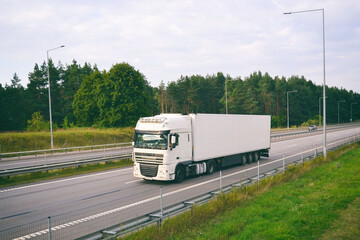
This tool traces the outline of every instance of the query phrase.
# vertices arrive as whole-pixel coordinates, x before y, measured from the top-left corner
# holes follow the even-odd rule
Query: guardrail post
[[[303,154],[303,149],[301,149],[301,163],[305,162],[304,161]]]
[[[160,187],[160,208],[161,212],[160,225],[160,227],[163,219],[163,200],[162,191],[162,187]]]
[[[222,170],[220,170],[220,192],[222,192]]]
[[[49,215],[48,220],[48,232],[49,240],[52,240],[52,236],[51,225],[51,218]]]
[[[284,152],[283,154],[283,159],[282,157],[283,166],[283,170],[285,170],[285,161]]]
[[[257,165],[258,169],[257,167],[258,174],[258,182],[259,182],[260,168],[259,162],[261,161],[257,161],[257,162],[258,167]]]
[[[315,153],[314,158],[316,158],[318,154],[317,153],[317,148],[315,148]]]

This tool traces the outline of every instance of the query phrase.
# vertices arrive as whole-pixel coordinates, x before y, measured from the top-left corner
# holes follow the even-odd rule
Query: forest
[[[311,80],[307,80],[304,76],[294,76],[287,78],[277,76],[273,77],[260,71],[254,72],[244,78],[227,76],[220,72],[204,76],[199,75],[181,76],[177,81],[163,82],[157,87],[152,87],[143,74],[127,63],[118,63],[112,66],[110,70],[99,71],[96,65],[87,64],[81,65],[74,59],[71,65],[63,65],[60,61],[56,66],[50,58],[49,63],[35,64],[33,71],[28,74],[29,82],[26,87],[22,86],[16,72],[11,80],[11,85],[0,86],[0,132],[29,130],[36,131],[49,129],[49,104],[47,71],[49,67],[51,92],[52,118],[54,128],[87,127],[105,128],[134,126],[139,117],[155,115],[161,113],[226,113],[226,100],[229,114],[264,114],[271,115],[272,127],[287,127],[287,95],[289,95],[289,102],[290,126],[296,126],[314,124],[319,125],[319,110],[322,110],[322,86],[315,85]],[[360,120],[360,94],[335,87],[326,87],[327,123],[334,124],[339,123],[348,123],[352,120],[356,121]]]

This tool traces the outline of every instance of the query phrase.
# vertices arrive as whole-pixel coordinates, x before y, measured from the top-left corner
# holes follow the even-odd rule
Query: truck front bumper
[[[138,163],[134,163],[133,175],[138,178],[141,178],[149,180],[158,180],[165,181],[174,180],[175,178],[175,173],[174,175],[175,170],[175,166],[169,165],[160,165],[142,164]]]

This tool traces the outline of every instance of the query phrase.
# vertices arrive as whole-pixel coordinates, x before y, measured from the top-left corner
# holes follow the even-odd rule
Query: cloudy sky
[[[158,86],[161,81],[168,82],[177,80],[182,75],[225,73],[235,77],[245,77],[256,71],[268,72],[272,76],[283,76],[302,75],[319,85],[323,83],[322,32],[322,15],[321,11],[283,16],[283,12],[325,8],[326,68],[326,84],[360,93],[360,4],[358,0],[197,0],[131,0],[107,1],[87,0],[35,1],[0,0],[0,83],[5,86],[16,72],[22,81],[24,87],[28,82],[28,74],[33,70],[35,63],[42,64],[46,59],[46,51],[61,45],[67,47],[49,52],[54,61],[70,65],[74,58],[82,65],[86,62],[97,65],[100,70],[109,70],[114,63],[127,62],[144,74],[152,86]]]

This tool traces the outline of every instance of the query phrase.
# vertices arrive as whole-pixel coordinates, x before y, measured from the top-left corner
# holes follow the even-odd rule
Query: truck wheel
[[[249,153],[247,154],[248,156],[247,160],[249,160],[246,162],[251,163],[254,161],[253,153]]]
[[[209,160],[207,163],[207,167],[206,171],[207,169],[207,174],[210,174],[214,172],[215,170],[215,161],[213,160]]]
[[[242,154],[241,159],[241,164],[244,165],[246,164],[247,160],[246,154]]]
[[[254,159],[255,161],[259,161],[260,157],[260,156],[259,152],[254,152]]]
[[[182,183],[180,182],[184,181],[185,177],[186,177],[185,172],[185,170],[183,166],[181,165],[177,166],[177,167],[175,171],[175,181],[178,183]]]

